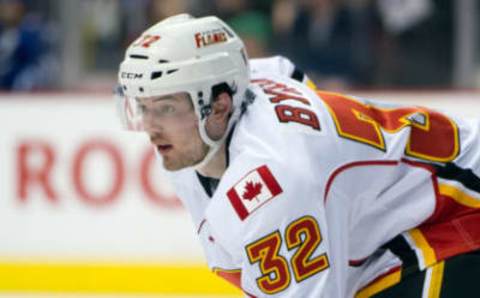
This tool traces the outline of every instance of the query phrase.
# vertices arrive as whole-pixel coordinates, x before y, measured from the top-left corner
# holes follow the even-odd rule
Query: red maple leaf
[[[256,183],[249,181],[248,181],[245,186],[245,190],[242,196],[244,198],[243,199],[251,201],[252,200],[258,196],[261,193],[262,185],[261,183]]]

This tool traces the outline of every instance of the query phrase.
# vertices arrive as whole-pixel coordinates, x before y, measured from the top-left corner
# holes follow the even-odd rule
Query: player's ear
[[[215,99],[212,104],[211,108],[212,108],[211,112],[208,117],[206,122],[206,126],[207,132],[212,139],[220,139],[226,131],[228,123],[228,120],[232,111],[232,107],[233,105],[231,96],[226,92],[221,92]]]
[[[232,99],[230,95],[226,92],[221,92],[216,98],[212,104],[212,111],[210,116],[217,120],[221,121],[222,120],[227,120],[230,115],[232,108]]]

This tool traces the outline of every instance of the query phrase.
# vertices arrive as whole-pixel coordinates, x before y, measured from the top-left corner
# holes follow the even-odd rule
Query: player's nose
[[[145,131],[150,134],[151,133],[162,130],[161,128],[161,124],[157,119],[157,122],[152,114],[153,113],[144,113],[144,114],[142,117],[142,123]]]
[[[160,127],[156,126],[149,126],[148,124],[144,123],[144,130],[147,134],[152,144],[156,144],[162,140],[163,138],[163,131]]]

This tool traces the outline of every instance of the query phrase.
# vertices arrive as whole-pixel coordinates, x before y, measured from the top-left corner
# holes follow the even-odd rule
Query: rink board
[[[181,207],[172,188],[155,160],[147,138],[139,134],[121,131],[115,113],[114,104],[109,95],[73,94],[7,95],[2,93],[0,100],[0,202],[0,293],[89,293],[162,294],[174,296],[204,295],[239,295],[238,291],[218,278],[207,268],[189,216]],[[466,92],[359,92],[362,96],[430,107],[461,115],[480,117],[480,93]]]

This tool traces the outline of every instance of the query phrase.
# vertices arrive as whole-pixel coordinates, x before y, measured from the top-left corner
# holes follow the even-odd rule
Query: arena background
[[[252,58],[279,54],[288,56],[310,76],[320,88],[383,100],[429,106],[455,114],[480,117],[480,73],[478,52],[479,5],[477,0],[305,0],[300,1],[272,0],[253,1],[241,0],[190,1],[136,0],[48,0],[44,1],[0,0],[0,152],[0,297],[242,297],[239,292],[208,270],[188,215],[182,208],[154,158],[146,136],[121,130],[111,91],[116,81],[116,70],[126,47],[144,29],[167,16],[187,11],[197,16],[215,14],[227,20],[245,40]]]

